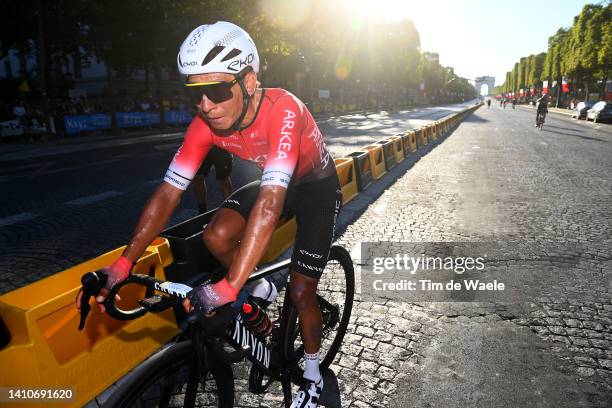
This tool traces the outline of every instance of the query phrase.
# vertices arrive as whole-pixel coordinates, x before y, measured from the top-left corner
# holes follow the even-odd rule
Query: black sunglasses
[[[199,104],[201,101],[204,94],[211,102],[216,104],[224,102],[232,98],[233,94],[231,88],[238,82],[238,78],[236,78],[231,81],[217,81],[211,82],[189,83],[185,84],[187,91],[193,99],[195,101]]]

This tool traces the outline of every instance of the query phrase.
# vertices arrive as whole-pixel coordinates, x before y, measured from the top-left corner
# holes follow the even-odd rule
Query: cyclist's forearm
[[[230,284],[235,288],[239,290],[244,285],[264,254],[269,244],[282,210],[282,202],[275,199],[260,199],[258,198],[250,214],[245,230],[242,241],[231,266],[228,272],[227,278]]]
[[[155,192],[146,205],[141,215],[133,236],[123,254],[130,261],[135,262],[143,254],[147,247],[159,234],[164,228],[180,201],[182,191],[166,183],[162,183]]]

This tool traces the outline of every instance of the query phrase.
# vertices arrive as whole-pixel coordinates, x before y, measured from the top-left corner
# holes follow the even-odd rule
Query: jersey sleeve
[[[212,136],[210,130],[200,117],[196,115],[187,129],[183,143],[179,148],[165,174],[164,181],[182,190],[186,190],[207,154],[212,145]]]
[[[303,113],[298,105],[292,97],[281,97],[274,105],[270,113],[270,118],[267,127],[268,147],[267,158],[264,167],[260,186],[271,185],[276,185],[287,188],[297,165],[300,151],[300,142],[302,123],[302,117]]]

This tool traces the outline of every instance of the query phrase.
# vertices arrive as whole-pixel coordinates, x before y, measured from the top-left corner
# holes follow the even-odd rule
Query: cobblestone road
[[[345,343],[333,368],[340,384],[342,407],[609,407],[612,400],[612,293],[611,278],[612,136],[608,127],[574,122],[550,115],[542,133],[534,130],[532,112],[481,108],[435,147],[429,147],[386,177],[381,184],[347,205],[340,221],[345,226],[337,243],[356,249],[362,241],[495,241],[543,244],[561,253],[549,253],[552,264],[568,262],[561,252],[572,244],[584,248],[578,273],[568,277],[560,276],[559,284],[551,288],[541,287],[542,295],[520,304],[501,303],[403,302],[382,299],[376,302],[357,301]],[[240,406],[279,406],[280,397],[278,393],[258,399],[244,392],[239,399]],[[526,264],[537,277],[539,266]]]
[[[612,256],[612,138],[607,127],[578,124],[550,115],[542,133],[533,129],[533,113],[481,108],[460,125],[458,129],[418,162],[346,229],[339,242],[352,248],[360,241],[513,241],[543,243],[554,246],[580,245],[587,249],[582,255],[585,273],[548,291],[547,295],[521,305],[498,305],[487,303],[434,303],[362,302],[357,305],[352,331],[337,368],[346,406],[492,407],[555,406],[609,406],[612,399]]]

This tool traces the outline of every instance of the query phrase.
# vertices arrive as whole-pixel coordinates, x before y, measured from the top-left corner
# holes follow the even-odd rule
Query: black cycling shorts
[[[216,180],[222,180],[231,175],[232,169],[232,155],[228,152],[215,146],[212,146],[197,173],[204,176],[208,175],[213,164],[215,168]]]
[[[320,279],[328,259],[329,251],[333,238],[337,216],[342,204],[342,196],[337,174],[323,179],[312,181],[295,186],[290,185],[286,195],[283,213],[288,213],[296,215],[297,229],[292,259],[292,269],[307,276]],[[254,181],[235,191],[220,207],[234,210],[241,214],[246,221],[259,193],[259,181]]]

